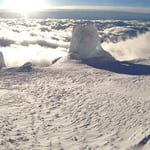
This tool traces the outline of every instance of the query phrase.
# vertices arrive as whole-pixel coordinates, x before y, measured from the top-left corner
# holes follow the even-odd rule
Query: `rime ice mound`
[[[107,62],[111,62],[115,60],[112,56],[101,47],[96,26],[92,23],[88,23],[88,24],[81,25],[81,24],[76,26],[73,30],[72,35],[72,37],[70,49],[70,57],[73,59],[80,59],[87,63],[98,63]]]
[[[1,68],[6,66],[5,63],[4,59],[3,54],[4,53],[0,52],[0,70]]]

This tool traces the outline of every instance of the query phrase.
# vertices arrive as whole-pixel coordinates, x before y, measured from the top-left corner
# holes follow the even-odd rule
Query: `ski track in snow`
[[[17,72],[10,70],[2,70],[0,73],[0,149],[3,150],[82,150],[128,150],[137,149],[148,150],[150,146],[150,142],[148,141],[144,144],[139,144],[142,139],[149,136],[150,132],[149,128],[150,122],[149,113],[150,115],[150,97],[149,93],[150,87],[150,76],[136,76],[120,74],[98,69],[96,69],[86,65],[73,63],[64,63],[45,68],[38,68],[31,72],[27,73]]]

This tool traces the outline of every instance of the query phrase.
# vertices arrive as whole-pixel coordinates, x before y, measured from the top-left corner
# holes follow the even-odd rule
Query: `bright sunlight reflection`
[[[46,1],[44,0],[5,0],[4,5],[5,8],[21,13],[25,13],[23,14],[35,11],[42,9],[47,8]]]

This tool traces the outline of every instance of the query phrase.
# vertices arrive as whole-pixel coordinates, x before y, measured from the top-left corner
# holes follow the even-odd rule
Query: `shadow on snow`
[[[149,65],[137,64],[132,63],[127,61],[116,61],[112,63],[107,63],[109,64],[105,63],[93,64],[86,62],[84,62],[88,65],[98,69],[102,69],[110,71],[117,73],[123,74],[134,75],[150,75],[150,67]]]

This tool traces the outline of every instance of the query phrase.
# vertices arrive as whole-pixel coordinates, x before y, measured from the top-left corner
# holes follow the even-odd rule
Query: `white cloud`
[[[50,64],[51,61],[56,58],[65,55],[68,51],[70,43],[71,37],[71,33],[73,26],[77,24],[86,23],[87,20],[53,19],[29,19],[26,23],[22,20],[12,19],[0,19],[0,51],[2,51],[8,67],[18,66],[23,64],[26,62],[31,61],[40,65],[45,65]],[[111,20],[96,20],[92,22],[94,22],[98,28],[100,37],[103,44],[104,48],[112,53],[116,58],[121,59],[129,59],[147,56],[149,55],[149,49],[150,33],[142,34],[147,32],[150,27],[150,22],[127,21]],[[139,34],[139,35],[136,39],[135,37]],[[121,40],[127,40],[124,42]],[[115,41],[117,43],[111,43]]]
[[[4,57],[6,64],[6,66],[9,67],[20,66],[27,62],[32,62],[32,63],[37,65],[44,66],[50,65],[53,60],[61,56],[65,56],[67,53],[62,50],[64,49],[60,48],[54,49],[49,49],[41,47],[37,45],[33,45],[26,47],[20,46],[13,48],[12,47],[8,47],[4,49],[2,49],[3,55],[4,53]]]
[[[24,22],[20,20],[8,19],[1,19],[1,23],[0,29],[1,27],[0,34],[0,51],[2,51],[4,55],[5,60],[8,67],[19,66],[29,61],[35,64],[42,65],[50,65],[51,62],[56,58],[65,55],[69,46],[69,41],[65,39],[68,38],[68,33],[65,33],[65,31],[55,31],[55,29],[53,29],[49,31],[45,31],[41,30],[42,26],[39,22],[42,20],[29,20],[27,24]],[[49,24],[44,26],[48,28],[49,29],[51,29],[51,25]],[[51,20],[47,21],[51,23]]]
[[[131,39],[129,39],[125,41],[121,41],[117,43],[103,43],[103,48],[110,52],[110,53],[118,59],[121,60],[127,60],[139,58],[145,58],[150,57],[150,42],[149,44],[150,38],[150,32],[146,32],[148,33],[138,35],[138,37]]]

